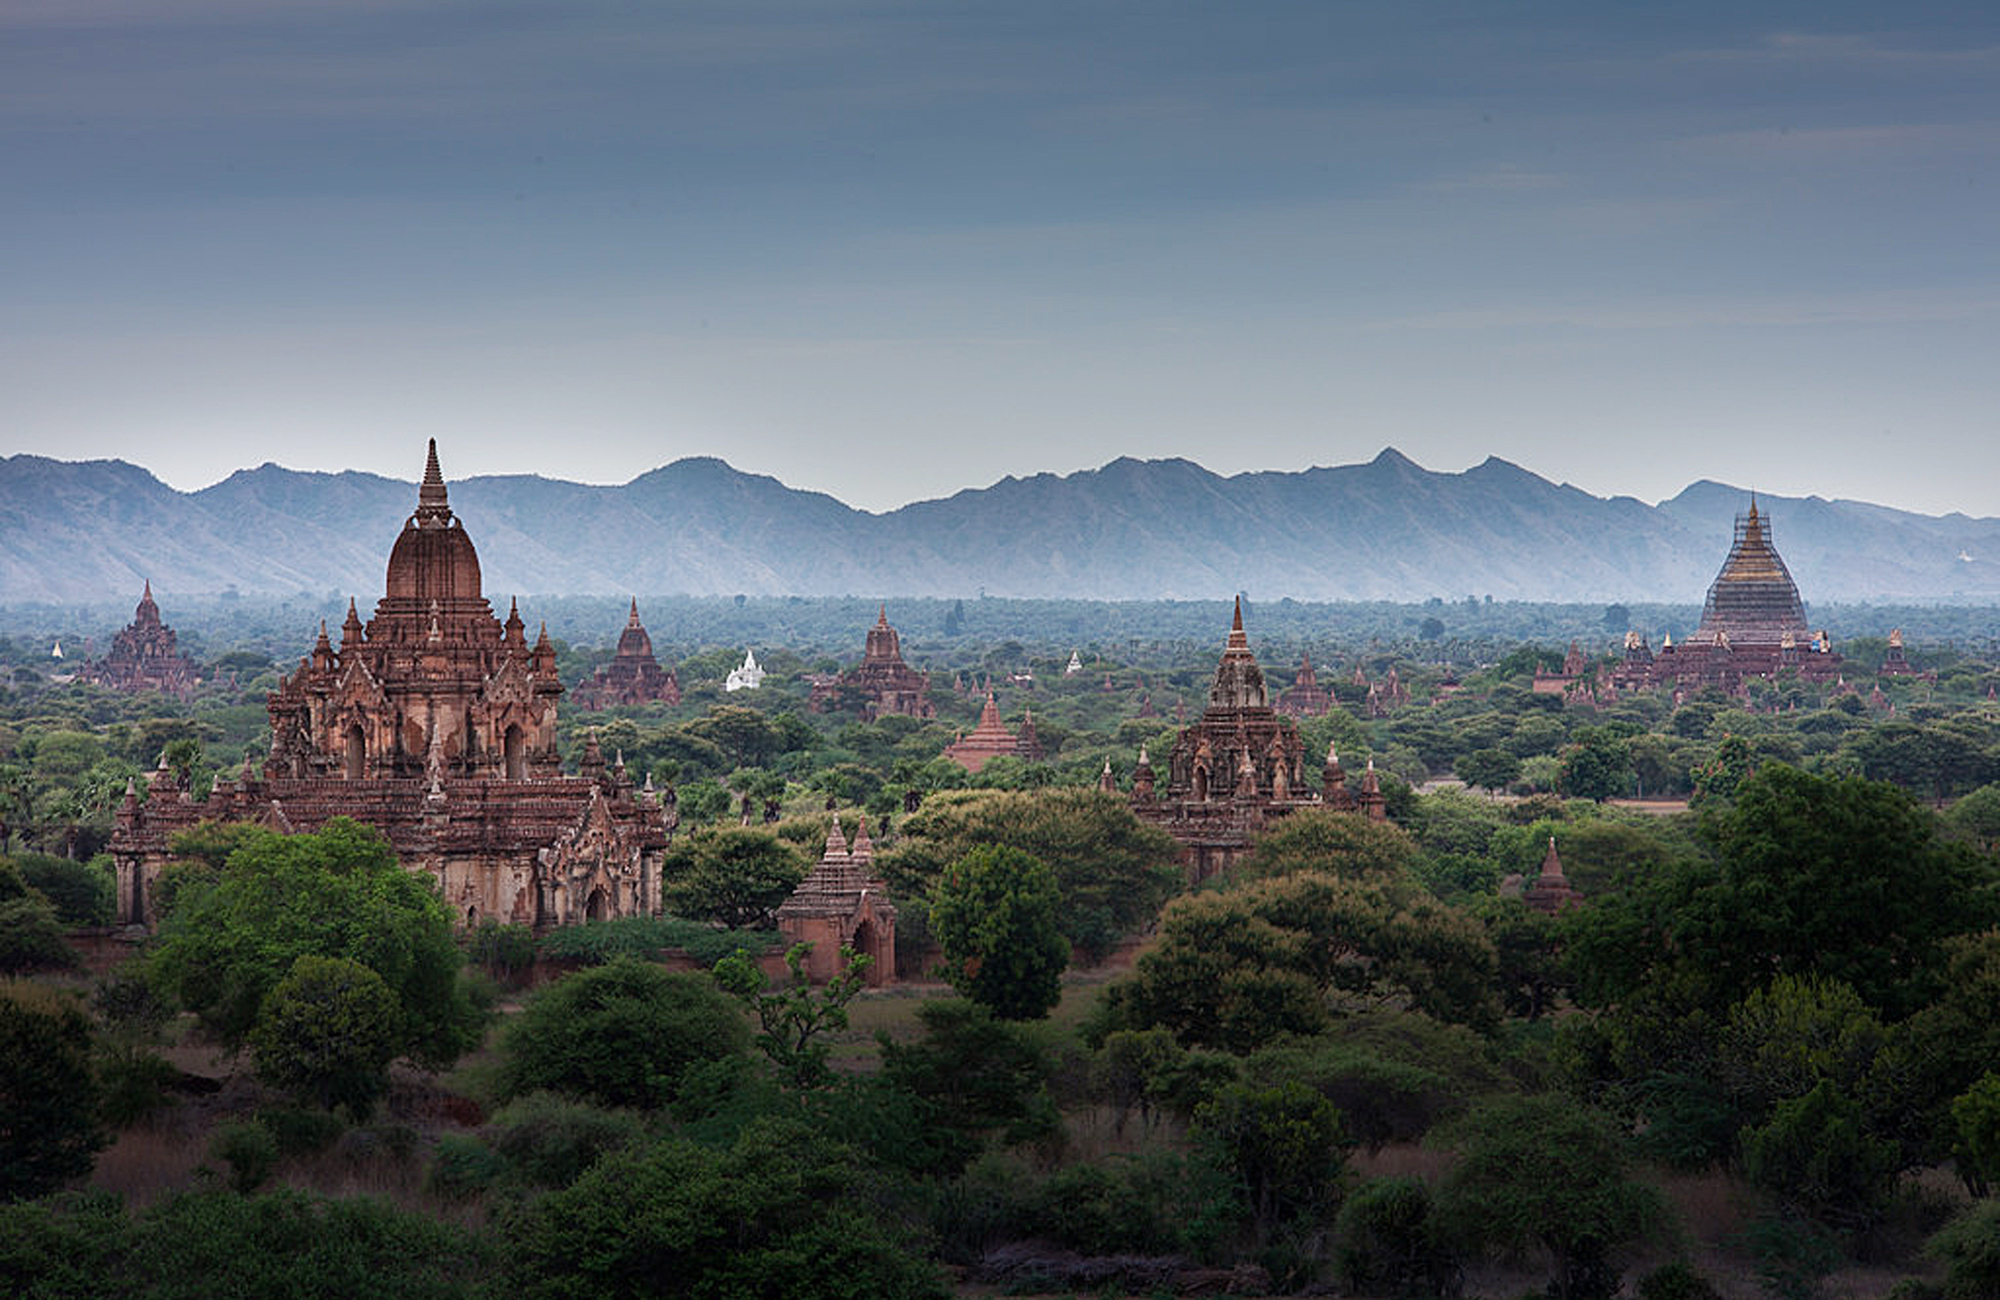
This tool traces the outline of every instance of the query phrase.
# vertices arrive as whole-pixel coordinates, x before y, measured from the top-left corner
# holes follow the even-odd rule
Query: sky
[[[1495,455],[1595,493],[1659,500],[1699,478],[1939,512],[1999,515],[2000,6],[1860,3],[1214,2],[1163,0],[546,0],[3,0],[0,20],[0,452],[131,460],[186,491],[258,463],[418,477],[424,437],[437,437],[447,476],[514,472],[614,484],[684,456],[705,455],[876,511],[1017,475],[1090,469],[1119,456],[1189,458],[1221,473],[1356,463],[1391,445],[1430,469],[1458,471]]]

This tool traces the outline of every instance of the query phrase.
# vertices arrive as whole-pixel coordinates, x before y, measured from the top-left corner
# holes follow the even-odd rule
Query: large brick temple
[[[122,923],[150,923],[154,887],[174,834],[205,821],[256,821],[284,830],[312,831],[336,816],[351,816],[381,829],[405,865],[435,877],[444,899],[464,925],[488,917],[537,926],[660,912],[660,861],[671,833],[674,815],[650,789],[636,790],[619,761],[608,765],[592,740],[574,776],[563,774],[556,746],[557,703],[563,692],[545,627],[531,646],[517,608],[499,621],[483,594],[476,548],[451,508],[432,441],[417,502],[390,552],[383,596],[365,627],[351,601],[336,647],[323,623],[311,652],[268,698],[273,747],[260,775],[246,765],[237,779],[219,778],[207,801],[195,802],[164,766],[151,776],[146,800],[129,789],[110,846],[117,863],[117,912]]]
[[[1321,807],[1359,813],[1380,821],[1386,812],[1371,758],[1357,791],[1347,789],[1345,771],[1330,747],[1320,774],[1321,790],[1314,791],[1306,785],[1304,756],[1296,725],[1271,707],[1263,675],[1245,634],[1239,598],[1225,648],[1212,680],[1208,705],[1199,721],[1181,730],[1169,757],[1165,793],[1158,792],[1155,773],[1143,748],[1134,775],[1131,805],[1138,818],[1161,828],[1181,844],[1190,879],[1197,882],[1222,872],[1247,852],[1254,835],[1272,820],[1304,807]]]
[[[131,622],[117,634],[105,659],[87,666],[80,675],[85,679],[116,690],[136,692],[152,690],[185,697],[199,681],[196,666],[178,651],[175,631],[163,621],[148,580]]]
[[[1773,543],[1770,523],[1752,496],[1748,510],[1736,518],[1733,543],[1706,595],[1701,621],[1693,635],[1677,645],[1668,637],[1657,655],[1636,632],[1627,636],[1624,659],[1610,672],[1609,684],[1618,689],[1666,685],[1683,691],[1709,687],[1741,692],[1748,680],[1789,675],[1808,682],[1836,681],[1843,665],[1826,632],[1810,630],[1797,586]]]
[[[843,689],[852,687],[861,697],[863,716],[870,721],[894,715],[928,719],[935,716],[935,707],[928,698],[929,675],[911,668],[901,656],[898,632],[887,621],[885,603],[880,610],[877,623],[866,632],[863,661],[847,674],[815,681],[809,706],[815,710],[831,707]]]
[[[671,706],[679,704],[682,696],[676,673],[661,668],[656,660],[650,636],[641,622],[635,597],[632,601],[627,623],[622,632],[613,658],[577,687],[574,700],[578,707],[593,711],[611,707],[659,702]]]

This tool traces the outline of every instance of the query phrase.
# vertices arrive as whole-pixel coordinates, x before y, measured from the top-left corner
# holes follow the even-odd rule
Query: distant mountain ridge
[[[1115,460],[1096,470],[1015,478],[877,515],[704,457],[679,460],[617,486],[592,486],[522,474],[450,480],[451,502],[478,547],[488,596],[555,594],[994,596],[1103,599],[1209,599],[1242,589],[1260,599],[1341,600],[1506,599],[1698,602],[1722,561],[1747,491],[1703,479],[1655,507],[1629,497],[1600,498],[1494,457],[1460,474],[1429,471],[1388,448],[1366,464],[1220,476],[1186,460]],[[18,454],[0,460],[0,603],[104,601],[135,595],[144,579],[166,593],[353,593],[367,607],[380,593],[388,550],[415,501],[415,484],[360,472],[299,472],[268,463],[187,494],[122,461],[69,462]],[[2000,519],[1924,515],[1863,503],[1759,494],[1776,541],[1807,601],[2000,601]]]

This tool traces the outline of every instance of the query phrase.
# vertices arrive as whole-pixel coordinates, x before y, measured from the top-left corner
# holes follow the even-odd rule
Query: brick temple
[[[619,761],[608,764],[592,738],[573,776],[563,773],[556,746],[556,709],[563,690],[545,627],[531,646],[517,608],[499,621],[483,595],[477,550],[451,508],[432,441],[417,502],[390,552],[383,596],[364,627],[352,601],[336,647],[323,623],[311,652],[267,699],[273,747],[260,775],[247,764],[237,778],[218,778],[207,801],[195,802],[164,766],[150,777],[145,801],[129,787],[110,846],[117,864],[117,913],[121,923],[151,923],[155,885],[173,834],[204,821],[253,821],[284,831],[313,831],[335,816],[352,816],[382,831],[406,867],[431,876],[461,924],[489,917],[538,927],[660,912],[660,863],[675,817],[650,788],[636,789]]]
[[[1283,712],[1294,717],[1313,717],[1325,715],[1335,706],[1333,696],[1318,684],[1315,671],[1308,652],[1302,652],[1301,663],[1292,686],[1280,694],[1276,706]]]
[[[675,674],[659,667],[649,635],[641,622],[635,597],[632,601],[627,624],[621,633],[614,658],[577,686],[574,699],[578,707],[591,711],[612,707],[659,702],[671,706],[681,703],[681,691]]]
[[[895,923],[897,914],[886,885],[876,874],[872,863],[873,849],[864,821],[858,821],[852,845],[846,840],[836,814],[821,859],[776,913],[777,926],[788,944],[811,943],[804,970],[810,979],[820,983],[837,975],[842,965],[840,951],[843,945],[871,960],[864,982],[877,987],[895,982]]]
[[[199,681],[196,665],[178,651],[176,633],[163,620],[147,580],[132,622],[116,634],[111,649],[103,660],[88,666],[79,674],[84,679],[111,689],[135,693],[150,690],[185,697]]]
[[[1676,646],[1669,635],[1657,655],[1636,632],[1627,636],[1624,659],[1609,672],[1607,684],[1612,690],[1662,686],[1685,692],[1710,687],[1741,694],[1751,679],[1790,676],[1804,682],[1829,683],[1839,679],[1842,662],[1825,631],[1811,631],[1797,587],[1774,544],[1768,519],[1760,512],[1753,494],[1747,512],[1737,516],[1732,546],[1707,594],[1700,623],[1692,636]]]
[[[1021,732],[1017,734],[1007,729],[1000,716],[993,691],[989,688],[979,721],[972,731],[962,736],[945,749],[943,756],[964,768],[968,773],[977,774],[990,759],[1004,756],[1017,757],[1027,761],[1040,761],[1046,757],[1035,731],[1031,711],[1025,711]]]
[[[1306,785],[1303,749],[1295,725],[1271,707],[1263,675],[1244,631],[1239,597],[1225,648],[1212,680],[1208,704],[1199,721],[1180,731],[1169,757],[1165,792],[1157,790],[1157,777],[1143,748],[1134,774],[1131,804],[1137,817],[1166,831],[1181,844],[1190,879],[1199,882],[1226,870],[1246,853],[1254,836],[1268,822],[1300,808],[1318,807],[1357,812],[1379,821],[1385,816],[1383,799],[1371,759],[1356,792],[1347,788],[1345,772],[1331,748],[1320,774],[1319,792]]]
[[[835,678],[815,680],[809,704],[815,711],[829,706],[843,689],[852,687],[861,694],[863,715],[868,721],[895,714],[923,719],[935,717],[935,708],[928,698],[929,675],[910,668],[901,657],[898,633],[887,621],[885,605],[881,607],[877,623],[867,631],[863,660],[856,668]]]

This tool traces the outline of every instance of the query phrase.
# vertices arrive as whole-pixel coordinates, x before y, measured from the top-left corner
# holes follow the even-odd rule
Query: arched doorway
[[[856,927],[849,945],[857,956],[868,957],[870,965],[864,977],[865,982],[872,985],[880,981],[883,974],[881,970],[881,955],[877,950],[880,945],[879,933],[870,919],[864,918]]]
[[[509,724],[503,739],[504,757],[505,779],[517,781],[525,779],[525,747],[523,734],[519,724]]]
[[[586,901],[585,910],[585,920],[590,923],[609,919],[610,903],[604,890],[599,887],[592,889]]]
[[[345,736],[344,774],[347,780],[361,780],[365,772],[366,752],[366,739],[362,727],[357,723],[350,726]]]

